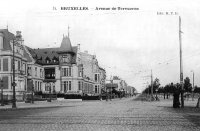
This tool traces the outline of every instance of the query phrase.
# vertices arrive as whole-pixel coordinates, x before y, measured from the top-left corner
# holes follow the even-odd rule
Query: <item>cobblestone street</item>
[[[186,107],[183,109],[172,109],[172,100],[163,100],[156,102],[150,102],[134,101],[133,98],[124,98],[122,99],[117,99],[110,101],[86,101],[74,102],[64,101],[57,107],[38,108],[30,109],[4,110],[0,110],[0,130],[3,131],[9,130],[13,131],[16,130],[20,131],[35,130],[35,131],[42,130],[92,130],[105,130],[109,131],[114,130],[118,131],[147,130],[165,130],[169,131],[170,130],[183,131],[200,130],[200,110],[196,108],[192,108]],[[196,104],[196,101],[188,101],[188,102],[192,103]]]

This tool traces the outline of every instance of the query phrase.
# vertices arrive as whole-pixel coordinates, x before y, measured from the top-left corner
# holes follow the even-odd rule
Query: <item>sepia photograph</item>
[[[200,16],[200,1],[196,0],[191,1],[185,0],[88,0],[10,0],[4,1],[2,0],[0,6],[0,131],[200,131]]]

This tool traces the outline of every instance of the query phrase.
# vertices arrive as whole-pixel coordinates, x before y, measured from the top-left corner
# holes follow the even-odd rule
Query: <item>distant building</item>
[[[101,90],[102,88],[105,92],[106,88],[106,83],[105,85],[106,81],[106,70],[100,67],[99,66],[100,76],[100,80]]]
[[[127,85],[126,81],[121,79],[121,78],[117,76],[113,76],[111,80],[108,80],[106,86],[108,90],[112,87],[114,89],[117,91],[122,91],[126,94],[132,95],[135,91],[135,88]]]

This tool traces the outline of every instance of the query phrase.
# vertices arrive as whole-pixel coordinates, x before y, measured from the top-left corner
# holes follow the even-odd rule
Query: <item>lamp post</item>
[[[12,108],[16,108],[16,98],[15,93],[16,95],[15,90],[15,85],[16,87],[15,78],[15,53],[14,55],[15,51],[14,48],[14,44],[15,42],[13,38],[13,64],[12,62],[13,68],[13,84],[12,82],[13,90],[13,97],[12,104]]]
[[[34,101],[34,93],[33,95],[34,91],[33,80],[31,80],[31,102],[33,105]]]
[[[1,92],[1,106],[4,106],[3,95],[3,80],[0,80]]]
[[[111,80],[111,93],[110,100],[112,100],[112,92],[113,80]]]
[[[48,102],[51,102],[51,85],[52,84],[48,83],[49,91],[49,98]]]

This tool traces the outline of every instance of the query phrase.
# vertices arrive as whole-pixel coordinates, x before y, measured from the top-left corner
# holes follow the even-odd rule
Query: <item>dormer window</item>
[[[58,60],[54,55],[53,60],[53,61],[55,64]]]
[[[50,60],[48,56],[46,59],[46,63],[49,64],[50,62]]]

